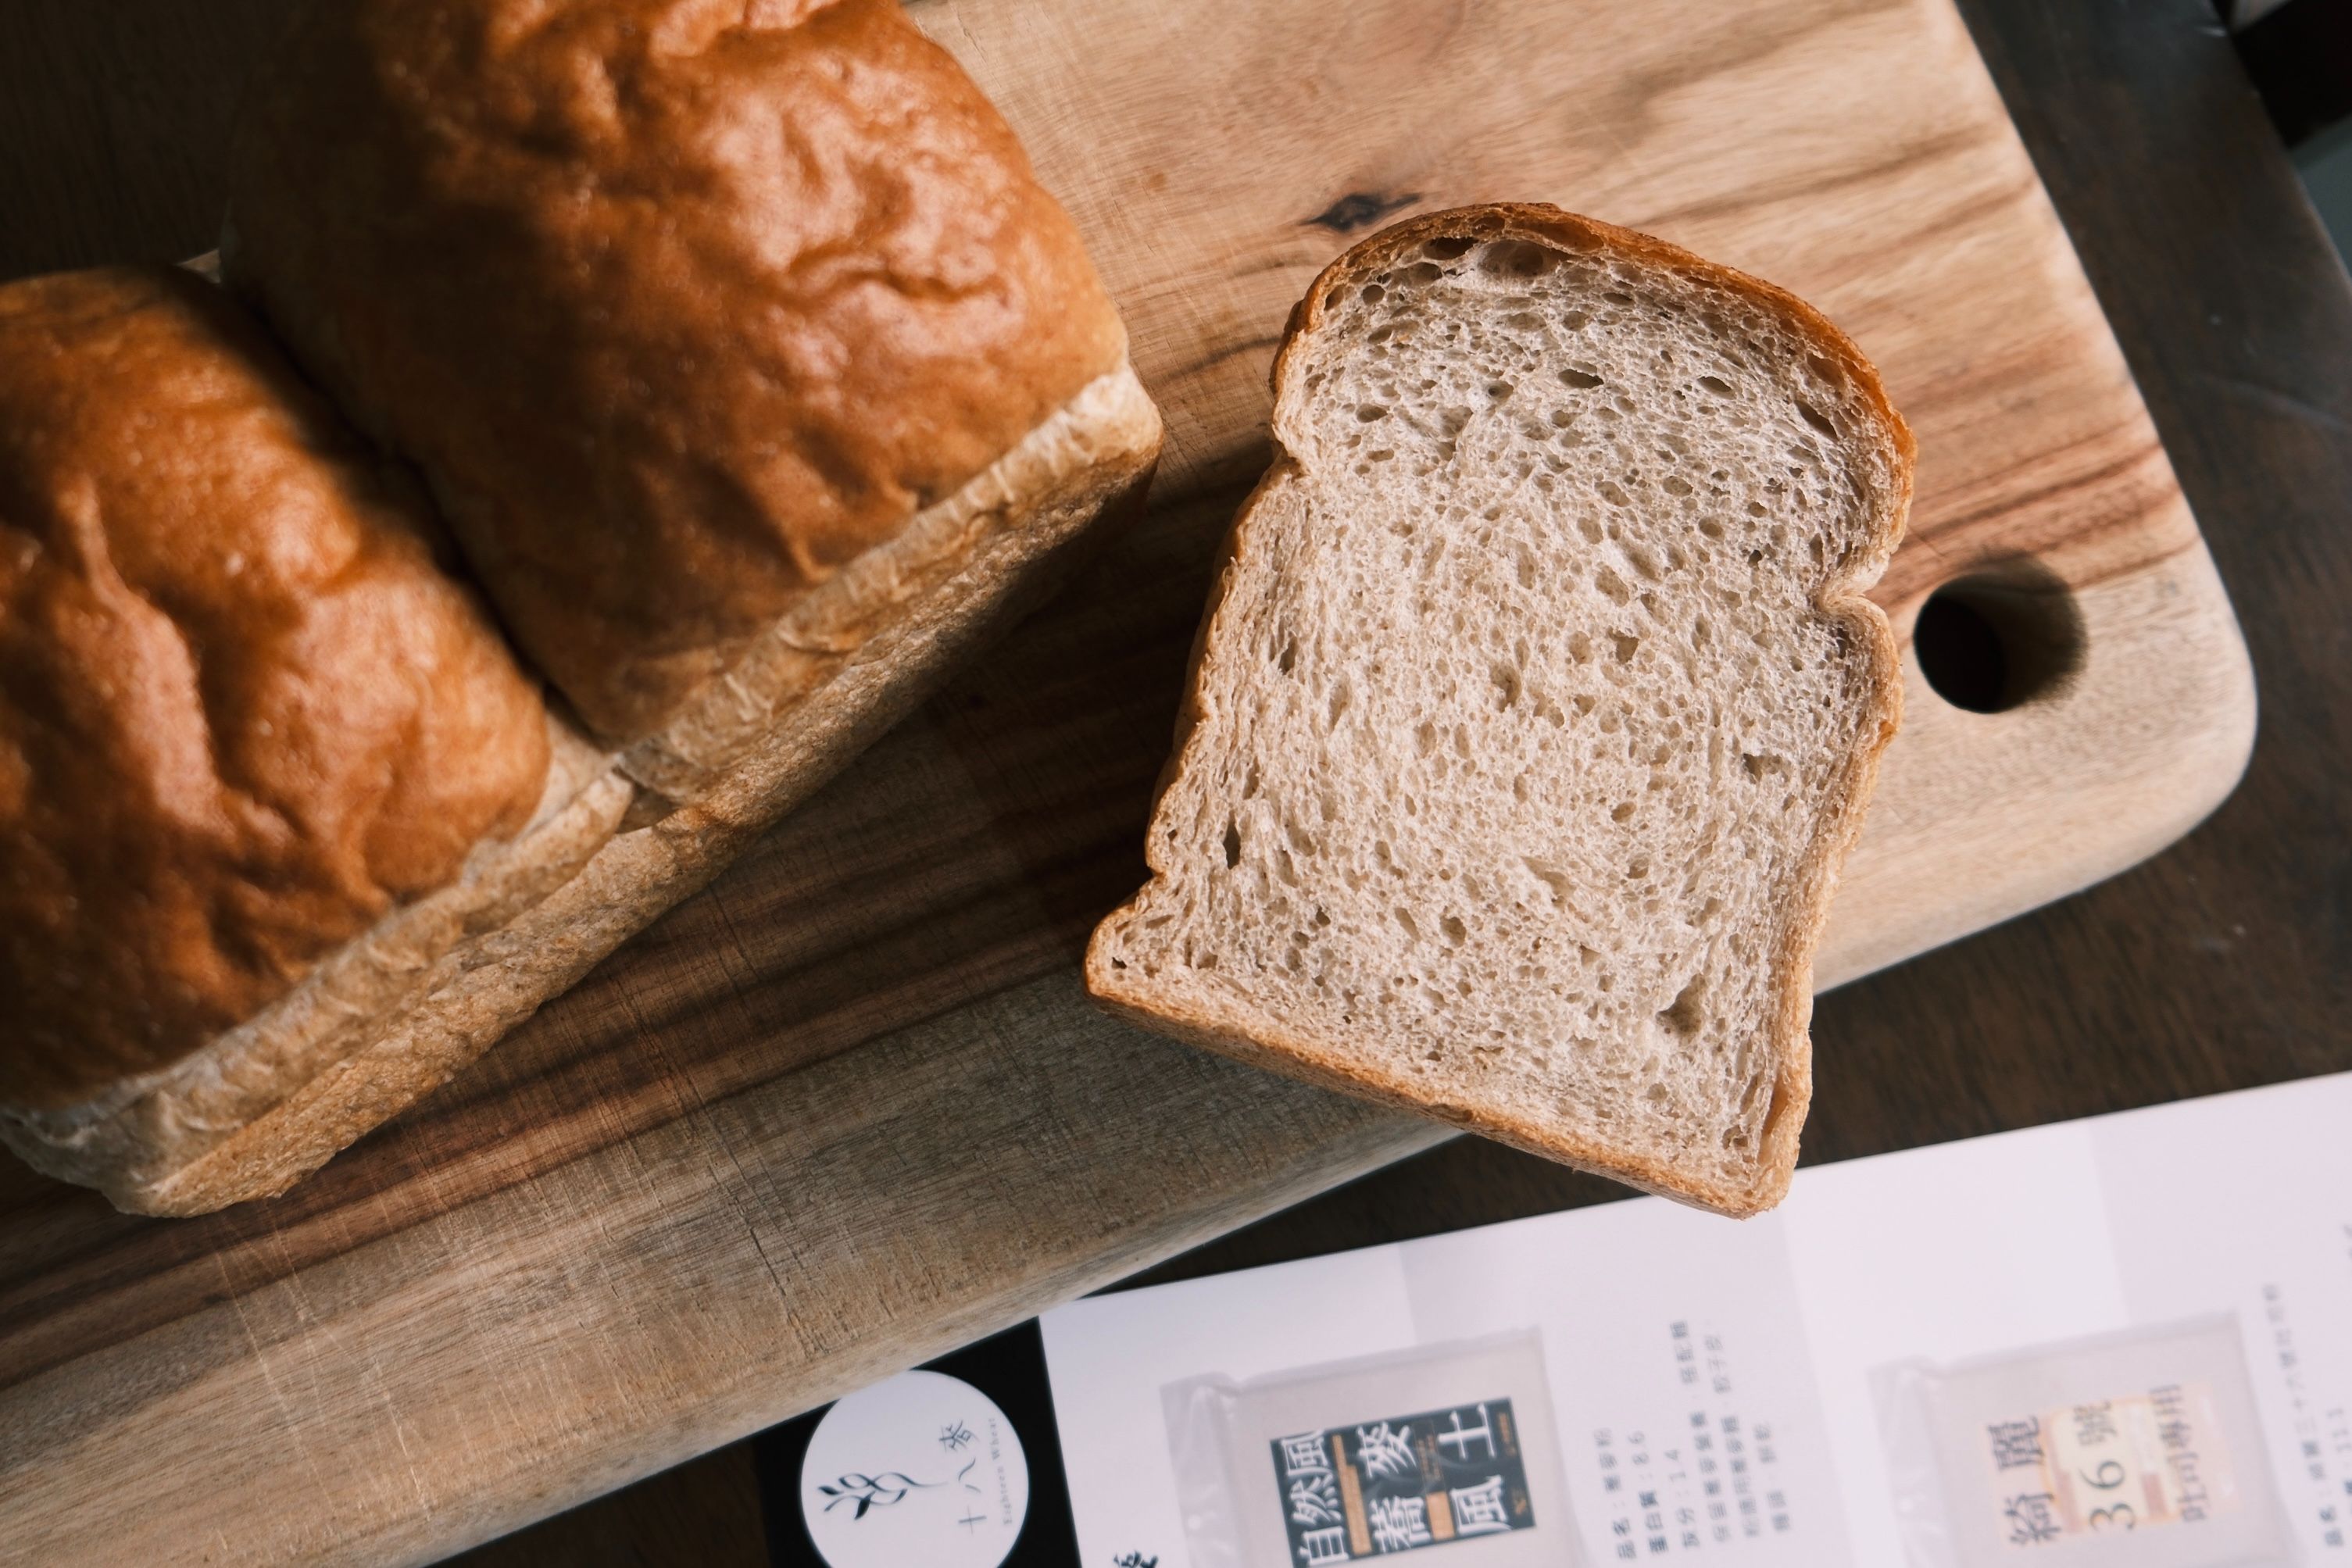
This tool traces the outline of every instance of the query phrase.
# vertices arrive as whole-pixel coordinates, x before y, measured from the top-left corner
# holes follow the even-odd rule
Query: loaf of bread
[[[1003,527],[1006,493],[991,466],[1025,446],[1052,469],[1098,445],[1151,451],[1157,419],[1126,366],[1124,332],[1066,217],[1035,183],[1012,133],[950,57],[915,28],[894,0],[755,5],[690,0],[365,0],[310,6],[256,89],[236,140],[225,272],[360,424],[418,466],[519,645],[600,737],[633,748],[635,770],[691,798],[772,731],[772,722]]]
[[[385,1021],[414,1007],[433,959],[468,930],[515,918],[580,869],[611,833],[629,798],[597,754],[551,716],[475,599],[434,561],[435,526],[415,487],[359,441],[217,287],[186,272],[156,268],[65,275],[0,287],[0,992],[11,999],[0,1071],[0,1135],[41,1170],[104,1187],[123,1207],[162,1211],[210,1207],[217,1192],[282,1184],[285,1141],[242,1136],[289,1096],[365,1047]]]
[[[717,870],[952,672],[985,634],[1053,584],[1090,522],[1139,501],[1159,451],[1160,418],[1126,362],[1124,331],[1070,225],[978,89],[887,0],[746,5],[687,0],[322,0],[303,9],[254,88],[234,146],[226,276],[277,331],[284,354],[223,295],[186,274],[110,274],[39,280],[0,296],[0,983],[33,998],[30,1023],[0,1046],[0,1136],[31,1163],[144,1213],[190,1214],[280,1191],[458,1069]]]
[[[1811,960],[1832,888],[1899,717],[1897,650],[1884,615],[1863,596],[1896,546],[1909,501],[1913,442],[1867,361],[1829,321],[1786,293],[1661,242],[1545,207],[1488,206],[1423,217],[1365,241],[1323,273],[1295,314],[1274,368],[1276,465],[1241,511],[1195,654],[1190,693],[1145,844],[1153,880],[1095,932],[1086,974],[1095,996],[1135,1021],[1288,1074],[1406,1108],[1665,1195],[1738,1215],[1773,1205],[1788,1186],[1809,1096]]]

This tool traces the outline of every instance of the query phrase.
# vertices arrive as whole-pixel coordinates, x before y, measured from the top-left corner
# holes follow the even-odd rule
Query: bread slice
[[[1898,652],[1885,616],[1863,596],[1895,548],[1908,505],[1913,442],[1864,358],[1829,321],[1789,294],[1654,239],[1542,206],[1486,206],[1422,217],[1370,238],[1326,270],[1296,312],[1274,368],[1276,463],[1234,525],[1145,848],[1152,881],[1097,929],[1086,962],[1092,994],[1134,1021],[1286,1074],[1402,1107],[1653,1191],[1738,1216],[1767,1208],[1785,1192],[1810,1092],[1811,965],[1829,896],[1899,716]]]
[[[0,1138],[37,1170],[101,1189],[119,1208],[152,1215],[193,1215],[283,1192],[350,1144],[443,1083],[636,932],[707,883],[760,832],[809,796],[958,668],[983,641],[1066,570],[1078,536],[1098,518],[1139,507],[1157,458],[1161,425],[1156,408],[1124,361],[959,490],[914,517],[902,535],[841,575],[855,595],[822,601],[866,632],[812,668],[793,664],[793,681],[731,685],[744,706],[733,726],[701,708],[703,730],[682,727],[635,759],[667,789],[644,786],[625,761],[559,725],[546,795],[530,827],[509,842],[482,845],[457,885],[395,911],[326,961],[277,1003],[181,1061],[64,1109],[0,1106]],[[696,754],[698,733],[725,764]]]

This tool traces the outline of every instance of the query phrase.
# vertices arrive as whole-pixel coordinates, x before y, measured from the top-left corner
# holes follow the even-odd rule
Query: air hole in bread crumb
[[[1623,801],[1614,807],[1612,811],[1612,820],[1619,823],[1622,823],[1630,820],[1634,813],[1635,806],[1633,801]]]
[[[1481,269],[1499,276],[1529,280],[1542,277],[1558,267],[1561,259],[1558,253],[1544,246],[1522,240],[1501,240],[1488,245],[1477,261]]]
[[[1424,287],[1436,281],[1444,276],[1444,269],[1433,262],[1423,261],[1402,269],[1402,277],[1407,283],[1416,286]]]
[[[1559,379],[1565,385],[1577,390],[1590,390],[1602,385],[1602,378],[1595,372],[1575,367],[1569,367],[1559,371]]]
[[[1242,838],[1236,822],[1229,819],[1223,840],[1224,862],[1230,870],[1237,866],[1241,856]]]
[[[1377,404],[1367,403],[1358,405],[1355,411],[1356,417],[1360,423],[1370,423],[1387,417],[1391,412],[1387,407]]]
[[[1451,260],[1465,256],[1476,243],[1475,237],[1461,235],[1442,235],[1425,242],[1422,248],[1424,256],[1442,260]]]
[[[1387,290],[1380,284],[1376,282],[1365,284],[1360,291],[1360,297],[1367,306],[1378,305],[1385,297]]]
[[[1705,977],[1695,976],[1681,990],[1668,1008],[1659,1014],[1659,1021],[1671,1031],[1686,1039],[1698,1033],[1704,1021]]]
[[[1397,906],[1393,912],[1396,920],[1412,940],[1419,941],[1422,936],[1420,929],[1410,911],[1402,906]]]
[[[1441,922],[1441,927],[1449,944],[1458,946],[1465,944],[1467,936],[1466,925],[1459,917],[1448,914]]]
[[[1733,388],[1727,380],[1709,374],[1697,377],[1697,385],[1719,397],[1730,397],[1733,393]]]
[[[1611,636],[1615,657],[1619,664],[1630,664],[1640,649],[1640,639],[1637,635],[1612,632]]]
[[[1810,402],[1801,400],[1796,404],[1797,411],[1805,423],[1824,435],[1835,437],[1837,434],[1836,427],[1828,416]]]

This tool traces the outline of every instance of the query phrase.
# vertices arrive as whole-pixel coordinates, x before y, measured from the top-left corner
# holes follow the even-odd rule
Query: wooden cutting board
[[[448,1088],[284,1199],[191,1222],[139,1221],[6,1164],[0,1200],[0,1561],[423,1561],[551,1512],[1014,1320],[1439,1138],[1438,1132],[1119,1028],[1084,1005],[1075,969],[1090,923],[1141,880],[1139,838],[1217,536],[1265,459],[1267,361],[1290,304],[1350,238],[1395,215],[1480,198],[1544,199],[1655,233],[1791,287],[1826,308],[1878,362],[1921,442],[1913,533],[1879,593],[1906,634],[1930,591],[1969,579],[2042,691],[2011,712],[1962,712],[1910,675],[1907,722],[1832,917],[1824,984],[1894,961],[2116,872],[2181,833],[2229,790],[2252,740],[2252,679],[2229,608],[2133,384],[2048,202],[1948,0],[929,0],[915,14],[994,94],[1087,233],[1171,427],[1154,512],[1064,596],[731,871]]]

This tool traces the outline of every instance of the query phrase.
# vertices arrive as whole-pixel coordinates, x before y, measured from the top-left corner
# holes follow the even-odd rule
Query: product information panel
[[[1041,1320],[1080,1562],[1202,1568],[1307,1568],[1411,1554],[1411,1568],[1644,1563],[1937,1568],[2271,1568],[2352,1559],[2352,1078],[2332,1078],[1807,1170],[1780,1210],[1738,1224],[1649,1198],[1075,1303]]]

